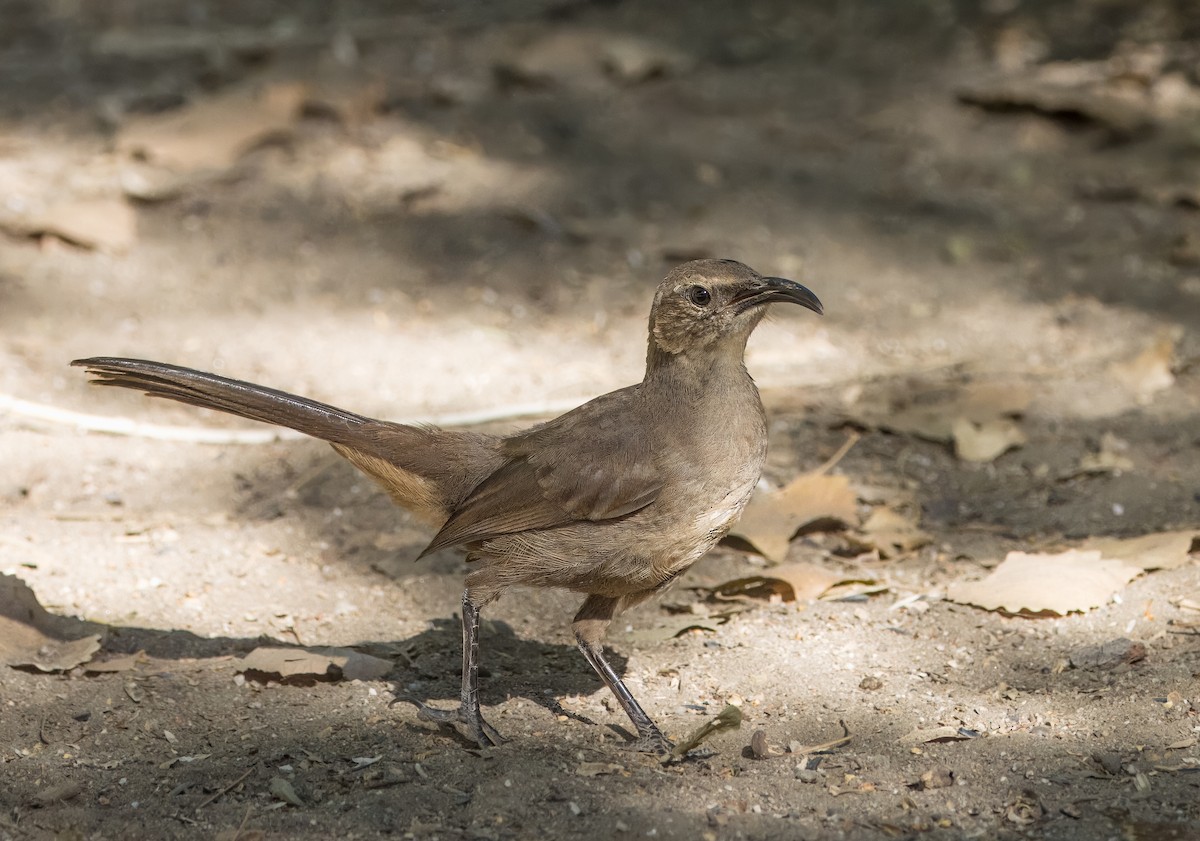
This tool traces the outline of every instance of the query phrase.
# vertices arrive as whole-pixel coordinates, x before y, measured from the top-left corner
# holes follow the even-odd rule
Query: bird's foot
[[[642,753],[654,754],[664,759],[672,755],[675,746],[658,728],[640,733],[638,738],[631,744],[632,749]]]
[[[472,708],[463,705],[450,709],[434,708],[412,696],[398,696],[392,703],[403,701],[413,704],[417,708],[418,719],[446,726],[457,724],[464,724],[467,734],[481,749],[500,745],[504,740],[497,730],[484,719],[478,707]]]
[[[652,730],[643,731],[631,746],[635,751],[656,755],[662,764],[666,765],[693,760],[702,760],[714,756],[717,752],[709,748],[699,747],[693,748],[683,751],[680,746],[668,739],[662,732],[656,728]]]

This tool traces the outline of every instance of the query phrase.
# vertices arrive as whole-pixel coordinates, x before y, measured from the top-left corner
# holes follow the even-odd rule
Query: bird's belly
[[[664,553],[660,562],[654,564],[664,578],[671,578],[683,571],[705,554],[723,538],[741,515],[758,481],[758,475],[742,478],[740,482],[731,488],[715,503],[697,514],[690,523],[681,523],[678,531],[679,535],[675,551]]]
[[[725,536],[748,502],[759,476],[748,469],[730,484],[718,488],[708,497],[714,501],[698,511],[693,507],[683,510],[669,505],[654,505],[617,520],[576,522],[562,527],[503,536],[482,542],[477,553],[481,568],[468,579],[468,585],[498,591],[510,585],[559,587],[585,593],[621,597],[656,590],[686,570]]]

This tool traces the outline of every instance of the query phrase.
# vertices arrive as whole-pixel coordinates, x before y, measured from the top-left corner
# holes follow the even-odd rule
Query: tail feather
[[[361,446],[363,442],[363,426],[374,423],[371,419],[325,404],[275,389],[196,370],[153,361],[123,358],[97,357],[71,361],[71,365],[83,367],[95,378],[92,382],[98,385],[115,386],[140,390],[149,395],[225,412],[249,419],[284,426],[326,441],[347,446]]]
[[[284,426],[333,444],[336,450],[380,484],[396,502],[438,527],[480,482],[504,463],[500,437],[469,431],[457,431],[379,421],[286,392],[201,371],[147,360],[98,357],[72,361],[71,365],[85,368],[95,384],[136,389],[153,396],[229,413],[249,419]]]

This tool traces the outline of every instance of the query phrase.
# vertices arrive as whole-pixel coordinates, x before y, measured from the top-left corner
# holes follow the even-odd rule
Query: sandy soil
[[[665,767],[626,748],[626,720],[570,642],[571,595],[522,591],[486,611],[484,704],[508,743],[482,754],[390,702],[397,691],[450,700],[456,691],[461,558],[449,552],[412,564],[429,535],[320,443],[304,440],[217,445],[87,433],[13,409],[0,415],[0,572],[22,578],[53,614],[102,624],[101,660],[143,652],[119,672],[0,670],[0,839],[49,838],[917,838],[1183,839],[1200,837],[1200,636],[1186,600],[1200,601],[1200,565],[1142,575],[1102,608],[1061,618],[1014,618],[941,599],[949,583],[980,577],[1009,552],[1200,526],[1200,377],[1194,326],[1200,313],[1199,151],[1193,111],[1161,109],[1136,126],[1090,107],[985,109],[962,101],[964,87],[1056,59],[1098,61],[1132,51],[1174,57],[1121,75],[1175,103],[1196,86],[1197,12],[1186,2],[789,3],[654,5],[626,3],[366,4],[29,4],[0,6],[0,176],[6,184],[0,236],[0,394],[48,407],[179,427],[246,428],[219,416],[87,386],[72,357],[132,355],[217,370],[390,419],[574,402],[639,379],[649,295],[668,266],[698,254],[736,257],[765,272],[802,278],[826,303],[825,319],[785,312],[758,331],[747,358],[773,418],[768,480],[779,485],[827,460],[855,428],[864,436],[834,470],[852,480],[863,516],[882,504],[917,516],[933,543],[891,559],[848,551],[844,533],[822,530],[795,538],[788,555],[882,584],[875,594],[811,603],[758,603],[719,624],[670,636],[679,611],[700,611],[705,587],[764,570],[759,556],[721,546],[662,601],[632,610],[609,634],[614,663],[664,730],[678,738],[735,700],[744,710],[743,728],[714,737],[711,756]],[[225,166],[189,175],[153,200],[121,198],[138,163],[121,142],[137,121],[244,90],[299,83],[309,92],[302,115]],[[984,464],[962,461],[947,444],[878,428],[862,407],[970,383],[1026,388],[1022,445]],[[385,679],[286,684],[245,678],[238,658],[267,641],[296,646],[354,646],[394,664]],[[13,223],[33,206],[100,197],[131,207],[137,227],[91,249]],[[1145,645],[1143,660],[1087,666],[1080,650],[1124,637]],[[750,735],[799,749],[843,736],[846,746],[755,759]],[[1122,470],[1079,471],[1107,440],[1121,443]],[[932,743],[913,733],[941,727],[957,735]]]

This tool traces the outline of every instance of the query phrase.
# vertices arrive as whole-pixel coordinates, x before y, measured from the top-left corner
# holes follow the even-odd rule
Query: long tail
[[[286,427],[331,443],[338,452],[375,480],[398,503],[439,528],[451,511],[484,479],[504,463],[500,438],[472,431],[447,430],[375,420],[293,394],[192,369],[147,360],[99,357],[72,361],[71,365],[85,367],[98,385],[116,386],[140,390],[144,393]]]
[[[97,357],[72,361],[71,365],[84,367],[98,385],[116,386],[140,390],[149,395],[225,412],[249,419],[280,425],[335,444],[358,447],[363,445],[363,427],[373,423],[371,419],[325,404],[275,389],[196,370],[153,361],[122,358]]]

